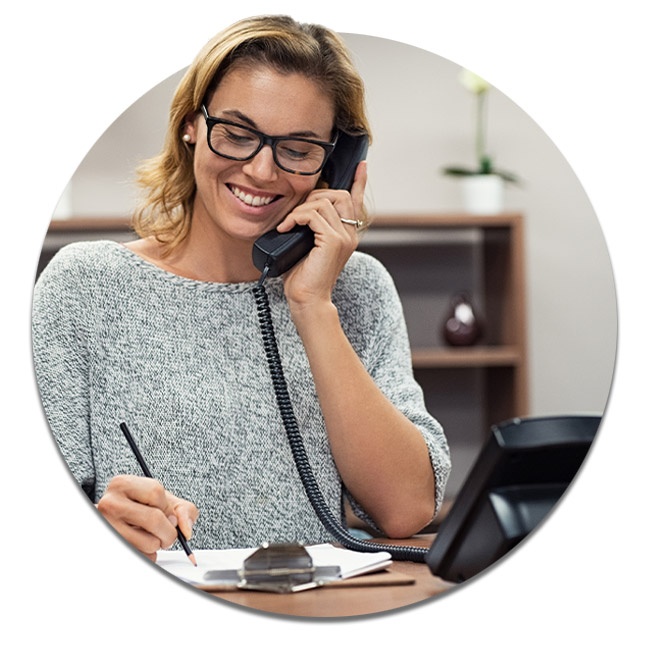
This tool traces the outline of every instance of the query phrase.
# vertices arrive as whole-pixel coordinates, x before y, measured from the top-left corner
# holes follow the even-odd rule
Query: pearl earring
[[[189,143],[191,139],[191,137],[189,134],[185,134],[182,136],[182,140],[187,143]]]

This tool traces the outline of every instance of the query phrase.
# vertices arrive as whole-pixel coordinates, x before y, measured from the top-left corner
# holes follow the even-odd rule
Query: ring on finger
[[[359,228],[364,224],[361,220],[348,219],[344,218],[340,218],[341,222],[346,224],[353,225],[358,229]]]

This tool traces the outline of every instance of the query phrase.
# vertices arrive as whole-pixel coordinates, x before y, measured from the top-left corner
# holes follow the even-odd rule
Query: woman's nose
[[[253,178],[263,181],[271,181],[276,179],[278,174],[278,168],[275,162],[271,146],[265,145],[255,156],[244,164],[243,171]]]

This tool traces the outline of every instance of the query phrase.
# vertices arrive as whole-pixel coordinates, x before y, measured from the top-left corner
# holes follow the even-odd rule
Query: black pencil
[[[146,463],[134,441],[126,424],[121,422],[120,427],[146,477],[153,478],[153,477],[146,464]],[[179,540],[186,554],[192,563],[197,567],[197,563],[193,553],[184,535],[181,531],[179,526],[177,524],[176,528]]]

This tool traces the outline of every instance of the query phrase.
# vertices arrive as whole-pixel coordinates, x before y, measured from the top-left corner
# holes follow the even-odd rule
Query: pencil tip
[[[198,565],[194,556],[194,554],[191,554],[188,556],[190,560],[195,567],[198,567]]]

